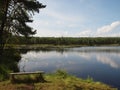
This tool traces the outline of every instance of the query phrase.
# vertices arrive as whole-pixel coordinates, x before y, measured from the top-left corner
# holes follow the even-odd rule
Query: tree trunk
[[[4,43],[5,44],[3,40],[3,36],[5,36],[3,34],[5,25],[7,18],[7,13],[9,4],[9,0],[5,0],[5,5],[3,9],[4,10],[4,14],[1,22],[3,23],[1,23],[0,32],[0,55],[2,55],[4,47]]]

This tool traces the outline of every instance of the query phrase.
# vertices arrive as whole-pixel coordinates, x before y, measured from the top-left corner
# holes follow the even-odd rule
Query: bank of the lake
[[[75,76],[68,75],[66,72],[62,71],[58,70],[60,71],[56,71],[58,72],[52,74],[48,74],[44,75],[44,77],[46,81],[47,82],[41,83],[23,83],[19,84],[15,83],[13,84],[9,81],[0,82],[0,90],[117,90],[117,88],[113,88],[113,87],[107,85],[100,82],[94,82],[92,78],[88,77],[88,78],[83,80],[83,79],[75,77]]]
[[[73,44],[69,45],[61,45],[47,44],[32,44],[28,45],[24,44],[20,45],[16,44],[7,44],[5,47],[5,49],[8,49],[12,47],[12,48],[17,49],[33,49],[31,50],[37,49],[35,50],[44,49],[59,49],[68,48],[81,47],[86,47],[91,46],[89,45],[71,45]],[[91,45],[92,46],[98,46],[100,47],[105,46],[120,46],[119,44],[112,44],[108,45]]]

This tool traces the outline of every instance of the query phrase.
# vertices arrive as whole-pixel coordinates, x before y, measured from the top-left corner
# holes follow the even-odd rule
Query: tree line
[[[18,45],[23,44],[28,44],[26,45],[36,44],[45,44],[60,45],[91,45],[89,46],[94,45],[104,45],[115,44],[119,45],[120,43],[120,37],[32,37],[28,38],[22,37],[17,37],[17,39],[15,35],[13,38],[12,36],[12,38],[8,40],[8,44],[20,44]]]

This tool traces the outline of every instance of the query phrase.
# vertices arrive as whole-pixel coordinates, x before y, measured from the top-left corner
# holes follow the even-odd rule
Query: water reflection
[[[119,58],[118,59],[119,61],[120,55],[120,54],[110,53],[103,53],[105,52],[101,53],[93,53],[95,52],[91,53],[87,53],[83,52],[78,55],[83,58],[85,59],[83,60],[91,60],[91,58],[95,56],[96,60],[97,61],[104,64],[108,64],[110,67],[115,68],[119,68],[120,66],[120,62],[114,59],[113,57]]]
[[[119,64],[114,60],[107,56],[102,56],[98,55],[96,56],[98,61],[102,62],[103,64],[107,64],[111,66],[113,68],[119,68]]]
[[[22,56],[22,58],[18,65],[20,69],[20,71],[37,71],[42,70],[46,72],[52,72],[58,69],[64,69],[68,71],[68,72],[77,76],[80,77],[86,78],[88,75],[94,78],[95,80],[104,82],[105,83],[115,86],[120,87],[119,85],[120,81],[120,47],[82,47],[80,48],[66,48],[61,50],[63,51],[57,50],[50,50],[48,51],[40,50],[36,52],[37,51],[29,51],[26,53],[21,54]]]
[[[63,53],[63,49],[61,54],[60,52],[54,50],[52,51],[46,52],[48,51],[30,51],[26,53],[22,54],[22,58],[20,62],[19,63],[20,71],[22,71],[22,67],[24,67],[26,72],[27,71],[29,70],[27,69],[28,67],[30,71],[31,70],[34,68],[39,67],[48,67],[54,65],[56,69],[57,68],[62,68],[63,66],[65,67],[67,65],[72,65],[76,63],[83,63],[81,62],[87,63],[87,61],[91,61],[91,62],[93,61],[97,63],[98,62],[102,64],[104,64],[108,65],[113,68],[120,68],[120,60],[119,62],[120,56],[119,47],[111,48],[110,46],[109,51],[111,52],[108,52],[108,48],[105,49],[105,47],[101,48],[103,47],[98,48],[98,47],[93,48],[93,47],[91,48],[86,47],[82,48],[71,48],[67,50],[66,49]],[[114,51],[117,50],[117,52]],[[30,66],[33,65],[35,66]]]

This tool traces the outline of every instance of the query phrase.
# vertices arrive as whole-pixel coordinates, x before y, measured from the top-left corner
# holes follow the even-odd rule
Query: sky
[[[40,2],[45,5],[47,5],[46,8],[42,9],[39,14],[36,13],[33,17],[34,22],[30,24],[29,25],[35,29],[37,30],[37,34],[34,36],[45,37],[120,37],[120,0],[37,0]]]

